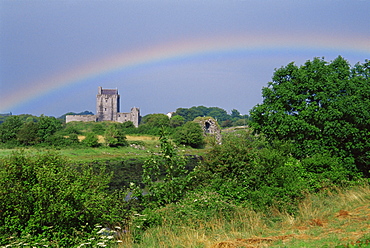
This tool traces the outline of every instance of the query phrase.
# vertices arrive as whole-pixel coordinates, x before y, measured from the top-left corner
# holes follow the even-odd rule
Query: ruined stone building
[[[131,121],[138,128],[140,116],[140,112],[139,108],[133,107],[129,113],[120,113],[120,96],[118,93],[118,89],[103,89],[102,87],[98,87],[98,93],[96,97],[96,115],[66,115],[66,122],[77,121],[85,121],[83,122],[92,121],[113,121],[122,123],[127,121]]]
[[[211,117],[198,117],[194,119],[194,122],[199,123],[201,126],[203,130],[204,135],[208,135],[213,136],[216,140],[217,142],[221,143],[222,136],[221,135],[221,129],[215,119]]]

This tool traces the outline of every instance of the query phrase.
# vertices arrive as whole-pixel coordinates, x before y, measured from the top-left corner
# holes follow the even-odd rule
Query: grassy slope
[[[350,190],[331,192],[320,195],[309,195],[305,201],[300,204],[300,210],[296,217],[272,211],[272,216],[267,216],[246,209],[237,214],[232,220],[227,222],[221,217],[216,217],[201,225],[197,228],[189,228],[188,226],[176,225],[169,226],[165,224],[160,227],[152,228],[146,231],[140,244],[134,244],[130,236],[126,236],[122,247],[210,247],[214,248],[249,247],[335,247],[339,245],[346,245],[353,244],[362,239],[370,239],[370,187],[357,187]]]

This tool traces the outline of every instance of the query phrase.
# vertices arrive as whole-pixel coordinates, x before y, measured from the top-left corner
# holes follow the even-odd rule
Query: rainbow
[[[189,60],[209,55],[216,54],[240,53],[244,52],[274,50],[284,49],[301,50],[315,49],[329,51],[338,51],[338,54],[343,51],[363,54],[369,57],[370,53],[370,45],[369,40],[365,37],[347,37],[341,36],[337,37],[321,35],[301,36],[284,35],[271,36],[271,34],[267,36],[260,35],[250,36],[232,36],[212,37],[205,39],[198,39],[169,43],[135,51],[123,52],[83,65],[74,69],[33,82],[29,82],[26,87],[24,87],[14,94],[10,94],[1,99],[1,103],[0,112],[10,111],[14,108],[27,102],[67,86],[80,83],[118,71],[123,71],[135,68],[141,69],[142,67],[151,66],[162,63],[168,63],[190,59]]]

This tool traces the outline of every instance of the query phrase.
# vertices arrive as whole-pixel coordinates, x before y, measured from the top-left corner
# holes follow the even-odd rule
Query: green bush
[[[270,145],[260,136],[253,135],[250,131],[238,131],[224,136],[222,144],[214,147],[204,158],[204,162],[199,166],[190,174],[193,186],[208,187],[222,196],[239,204],[248,204],[259,210],[268,210],[272,205],[280,210],[292,213],[296,210],[297,204],[304,196],[305,192],[315,191],[323,187],[329,183],[340,184],[345,178],[346,170],[342,169],[338,162],[335,164],[329,161],[330,169],[326,168],[322,168],[323,171],[311,171],[307,168],[314,163],[318,166],[318,160],[308,158],[304,163],[292,157],[290,153],[291,149],[290,145],[286,143],[277,142]],[[322,173],[326,178],[321,177]]]
[[[124,212],[117,208],[118,201],[107,193],[107,186],[110,180],[111,176],[105,173],[104,169],[97,170],[86,164],[82,164],[78,167],[69,163],[62,157],[55,153],[49,153],[32,156],[27,155],[23,152],[16,152],[10,156],[0,161],[0,244],[6,244],[8,236],[23,237],[30,235],[31,239],[46,239],[60,242],[62,248],[69,246],[74,242],[72,236],[76,234],[76,230],[83,230],[87,236],[93,229],[95,224],[113,225],[123,219]]]
[[[168,138],[168,135],[162,130],[160,141],[161,147],[160,154],[153,154],[144,162],[143,169],[143,182],[148,188],[149,193],[145,197],[145,203],[149,206],[158,206],[177,201],[185,194],[185,190],[189,177],[186,176],[187,172],[185,168],[187,160],[182,156],[177,154],[177,151],[174,146]]]
[[[99,144],[97,135],[93,133],[86,133],[85,135],[85,139],[82,140],[82,144],[88,147],[97,147],[101,144]]]
[[[120,125],[116,124],[113,124],[108,126],[104,133],[105,144],[108,146],[112,147],[123,146],[127,146],[128,144],[126,137]]]
[[[199,123],[191,122],[187,122],[182,126],[177,128],[176,131],[173,136],[175,141],[179,144],[187,145],[192,147],[195,148],[200,148],[205,144],[203,132],[202,128]]]

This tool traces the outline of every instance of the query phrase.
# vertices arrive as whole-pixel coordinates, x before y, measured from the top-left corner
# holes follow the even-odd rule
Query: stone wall
[[[140,112],[139,108],[133,107],[135,108],[132,108],[130,113],[117,113],[116,121],[119,122],[123,123],[124,122],[129,121],[133,122],[134,126],[137,127],[138,127],[139,123]]]
[[[97,119],[96,115],[66,115],[66,123],[74,121],[91,122],[89,121],[96,122],[97,120]]]
[[[203,129],[204,135],[209,135],[214,136],[217,141],[220,142],[221,142],[221,130],[217,122],[214,118],[210,117],[198,117],[194,119],[194,123],[195,122],[199,123],[202,127]]]

